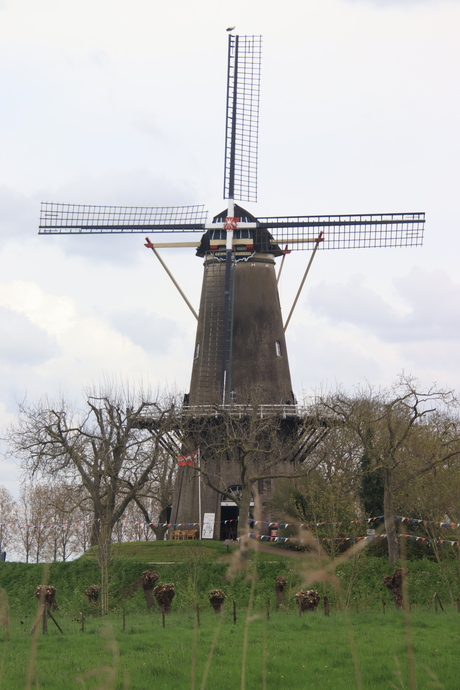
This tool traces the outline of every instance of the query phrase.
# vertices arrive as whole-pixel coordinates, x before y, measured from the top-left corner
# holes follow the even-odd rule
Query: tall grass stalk
[[[262,643],[263,647],[262,658],[262,690],[267,690],[267,669],[268,653],[267,634],[268,622],[268,618],[267,618],[263,627],[263,636]]]
[[[245,690],[246,686],[246,673],[247,655],[249,635],[249,624],[254,619],[253,615],[254,589],[256,574],[256,558],[253,561],[253,566],[251,576],[251,583],[249,599],[246,615],[244,633],[243,639],[242,658],[241,681],[241,690]]]
[[[205,690],[211,664],[214,653],[221,629],[222,625],[222,612],[218,616],[218,622],[214,634],[212,642],[206,662],[204,673],[200,690]]]
[[[102,676],[103,678],[102,683],[98,686],[97,690],[116,690],[117,684],[118,669],[119,663],[119,653],[118,646],[116,642],[112,627],[106,623],[101,632],[102,637],[107,640],[106,649],[112,653],[112,661],[111,665],[104,665],[86,672],[82,675],[76,677],[76,681],[86,687],[86,679]],[[124,690],[129,690],[129,671],[124,673]]]
[[[410,690],[417,690],[413,640],[410,619],[410,602],[407,581],[407,577],[404,577],[402,583],[403,609],[407,657]],[[407,569],[406,546],[405,539],[400,539],[401,544],[400,549],[402,567],[405,571]]]
[[[191,669],[191,682],[190,686],[191,690],[195,690],[196,678],[196,663],[197,659],[198,639],[198,619],[196,618],[194,623],[193,640],[192,650]]]
[[[350,618],[348,608],[345,613],[347,625],[346,625],[349,644],[353,662],[357,690],[362,690],[363,686],[362,677],[355,635],[352,624]]]
[[[29,655],[25,690],[31,690],[33,681],[36,674],[36,663],[38,640],[40,632],[40,618],[46,615],[45,610],[45,603],[44,598],[40,597],[38,604],[37,612],[32,631],[32,640]],[[37,584],[47,585],[49,576],[50,567],[50,563],[45,563],[43,567],[42,582]],[[36,685],[38,688],[38,679]]]
[[[9,614],[8,599],[6,593],[4,589],[0,588],[0,626],[4,628],[5,632],[5,637],[3,647],[3,652],[1,657],[0,668],[0,688],[1,688],[6,655],[8,645],[9,635]]]

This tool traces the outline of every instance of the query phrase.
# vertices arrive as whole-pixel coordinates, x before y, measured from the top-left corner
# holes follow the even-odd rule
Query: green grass
[[[342,688],[420,688],[459,689],[457,662],[460,637],[460,615],[454,606],[459,588],[458,563],[453,559],[440,564],[426,560],[408,562],[408,587],[412,610],[407,625],[403,613],[395,611],[389,592],[383,587],[382,576],[393,571],[384,558],[373,557],[366,552],[339,564],[335,570],[340,587],[335,591],[324,575],[313,586],[331,601],[331,617],[322,615],[322,604],[316,614],[297,615],[294,595],[314,568],[328,566],[285,551],[251,553],[249,571],[238,571],[231,581],[225,579],[232,556],[220,542],[157,542],[113,545],[110,573],[110,616],[102,619],[84,597],[85,588],[99,581],[100,576],[93,550],[75,562],[31,565],[20,563],[0,563],[0,586],[5,589],[11,614],[10,637],[3,633],[5,606],[0,603],[0,690],[62,689],[139,690],[198,689],[312,688],[319,690]],[[162,583],[175,582],[176,596],[164,630],[159,613],[148,615],[142,589],[135,586],[144,569],[156,569]],[[50,620],[48,635],[29,636],[38,603],[32,593],[43,578],[56,587],[60,610],[55,614],[65,633],[61,635]],[[227,595],[223,616],[215,616],[207,600],[208,589],[222,588]],[[275,576],[284,575],[288,580],[283,611],[273,611]],[[435,591],[439,594],[446,612],[426,611]],[[79,611],[86,612],[86,632],[80,631]],[[233,625],[231,601],[236,600],[238,619]],[[409,676],[409,665],[413,657],[417,684]],[[196,604],[201,609],[201,627],[196,627]],[[127,618],[124,632],[122,628],[122,610]],[[267,598],[272,610],[267,621]],[[383,613],[382,598],[388,603]]]
[[[112,614],[106,619],[95,617],[86,620],[86,632],[81,632],[79,622],[59,615],[59,621],[65,632],[63,637],[50,621],[48,635],[39,637],[32,687],[44,690],[68,690],[84,688],[177,690],[202,686],[206,665],[210,661],[206,690],[241,688],[244,629],[246,624],[246,610],[239,610],[237,624],[233,623],[231,608],[227,602],[223,616],[218,616],[208,608],[201,612],[201,626],[197,629],[195,614],[174,612],[167,618],[165,630],[159,614],[127,614],[124,633],[121,614]],[[245,668],[246,688],[313,688],[321,690],[361,687],[374,690],[409,687],[407,641],[403,614],[392,609],[386,612],[334,613],[328,618],[319,611],[315,614],[280,613],[272,612],[268,621],[265,610],[254,610],[248,625],[247,663]],[[458,690],[458,656],[460,615],[451,608],[442,613],[415,610],[410,615],[410,630],[413,643],[416,676],[419,688],[440,688]],[[31,645],[31,620],[12,617],[10,638],[1,642],[4,662],[0,688],[19,690],[26,687],[27,666]],[[104,666],[112,669],[113,680],[109,671],[103,671]]]
[[[216,557],[226,555],[227,549],[223,542],[209,540],[209,541],[170,541],[133,542],[123,543],[114,543],[111,550],[113,558],[129,558],[145,562],[151,561],[160,562],[169,561],[180,562],[188,558],[191,549],[205,560],[215,560]],[[92,547],[78,560],[97,560],[97,547]]]
[[[226,579],[231,554],[221,542],[169,542],[118,543],[113,546],[110,573],[110,608],[115,611],[123,606],[140,611],[146,609],[142,589],[135,589],[143,569],[155,569],[163,583],[175,582],[177,596],[173,605],[184,610],[192,610],[196,604],[205,605],[207,590],[214,588],[222,589],[241,606],[248,605],[250,588],[246,572],[240,572],[229,583]],[[391,596],[383,585],[383,575],[392,573],[392,569],[384,558],[374,557],[364,553],[338,565],[335,571],[340,585],[340,590],[334,590],[331,585],[320,582],[313,585],[323,595],[328,595],[335,610],[352,608],[380,610],[382,597],[391,606]],[[255,552],[250,554],[256,567],[257,579],[254,589],[255,604],[260,606],[273,594],[276,575],[284,575],[287,579],[286,604],[294,607],[294,594],[303,584],[305,572],[318,567],[318,563],[312,562],[307,558],[281,550],[273,553]],[[70,563],[52,563],[49,567],[48,582],[57,588],[57,600],[62,612],[76,614],[81,610],[92,612],[84,596],[85,589],[90,585],[99,583],[101,577],[93,549],[82,557]],[[450,560],[440,564],[426,559],[406,563],[409,572],[408,587],[411,603],[427,606],[436,590],[444,604],[455,604],[460,590],[458,561]],[[43,564],[6,563],[0,562],[0,585],[8,595],[10,610],[24,615],[34,613],[36,602],[33,593],[35,586],[43,581]]]

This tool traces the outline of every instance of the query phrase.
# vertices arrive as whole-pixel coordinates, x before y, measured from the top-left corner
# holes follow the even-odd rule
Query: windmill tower
[[[217,408],[237,411],[255,399],[262,415],[268,408],[290,421],[294,429],[300,419],[292,387],[285,338],[285,332],[298,296],[284,324],[277,289],[280,270],[276,275],[275,266],[277,258],[283,260],[291,251],[312,250],[299,292],[303,285],[314,255],[318,249],[340,249],[414,246],[423,244],[424,213],[398,213],[365,215],[256,217],[235,202],[257,202],[258,125],[261,53],[261,37],[229,34],[228,54],[224,196],[228,207],[208,222],[203,206],[171,207],[139,207],[85,206],[43,202],[39,234],[72,234],[155,233],[177,237],[177,233],[202,233],[201,240],[152,242],[147,238],[146,244],[165,265],[158,252],[162,247],[194,247],[204,266],[203,284],[198,315],[182,293],[197,320],[197,332],[193,360],[190,389],[184,400],[184,414],[213,417]],[[222,516],[221,496],[214,491],[201,485],[193,469],[186,465],[179,468],[171,519],[173,523],[201,523],[205,512],[213,514],[217,523]],[[222,468],[218,457],[214,462],[214,474],[228,487],[238,487],[238,478],[233,467]]]

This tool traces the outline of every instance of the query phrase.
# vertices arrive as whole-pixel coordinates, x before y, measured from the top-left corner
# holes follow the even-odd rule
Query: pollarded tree
[[[352,432],[361,445],[361,451],[366,457],[370,470],[383,472],[384,510],[390,564],[394,564],[400,555],[395,520],[395,496],[405,487],[421,475],[460,456],[460,427],[458,402],[452,392],[432,387],[424,391],[411,377],[401,376],[393,388],[376,391],[370,387],[358,389],[354,396],[341,392],[324,396],[317,402],[318,415],[327,416]]]
[[[146,486],[160,457],[170,442],[174,413],[173,401],[140,394],[134,395],[128,390],[86,390],[86,407],[82,410],[74,410],[65,400],[56,405],[46,401],[33,405],[21,404],[19,412],[19,421],[10,428],[8,439],[11,454],[22,460],[22,467],[29,476],[45,481],[50,480],[71,483],[78,480],[84,488],[91,502],[93,516],[92,545],[98,545],[98,559],[102,574],[102,612],[108,612],[108,571],[112,530],[128,505]],[[144,423],[147,416],[150,423]]]

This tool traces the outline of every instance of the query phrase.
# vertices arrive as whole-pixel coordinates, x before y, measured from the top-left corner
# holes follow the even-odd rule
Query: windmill
[[[262,413],[268,409],[275,410],[295,424],[299,417],[291,381],[284,333],[317,250],[415,246],[423,244],[424,213],[395,213],[362,215],[256,217],[235,202],[257,202],[257,175],[260,75],[262,41],[260,36],[228,35],[228,50],[224,191],[227,207],[208,223],[204,206],[167,207],[137,207],[91,206],[44,202],[41,209],[39,234],[79,234],[150,233],[170,236],[167,242],[152,242],[147,236],[146,244],[161,261],[197,319],[197,329],[190,389],[184,400],[184,409],[195,415],[212,415],[217,406],[223,409],[241,409],[255,393]],[[193,247],[204,264],[204,271],[200,307],[197,315],[157,251],[164,247]],[[173,522],[202,522],[202,507],[220,518],[221,508],[214,491],[205,493],[202,506],[198,506],[196,482],[189,481],[190,467],[180,467],[172,518]],[[298,250],[312,250],[306,270],[289,316],[284,324],[278,297],[278,281],[286,255]],[[189,233],[202,233],[199,241],[189,240]],[[282,262],[277,276],[274,261],[279,258]],[[185,241],[177,241],[178,232],[188,236]],[[304,437],[315,443],[309,431]],[[229,473],[226,485],[233,484]]]

